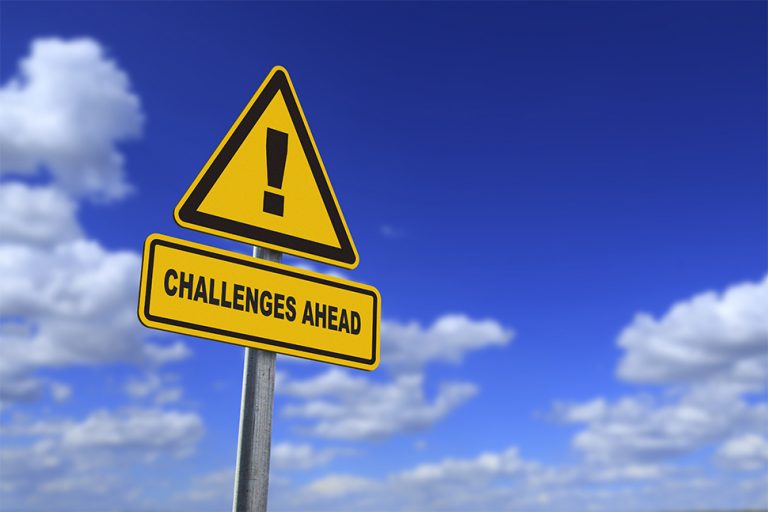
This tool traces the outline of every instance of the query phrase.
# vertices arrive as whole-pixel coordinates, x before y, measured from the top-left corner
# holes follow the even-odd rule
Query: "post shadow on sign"
[[[266,151],[267,163],[267,179],[269,188],[282,189],[287,153],[288,134],[284,132],[267,127]],[[283,216],[284,212],[284,196],[268,191],[264,191],[263,212],[279,216]]]

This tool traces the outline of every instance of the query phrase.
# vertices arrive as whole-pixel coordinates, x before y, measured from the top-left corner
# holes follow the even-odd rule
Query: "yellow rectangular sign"
[[[374,370],[379,362],[380,295],[374,287],[210,247],[153,233],[145,241],[138,315],[145,326],[366,370]]]

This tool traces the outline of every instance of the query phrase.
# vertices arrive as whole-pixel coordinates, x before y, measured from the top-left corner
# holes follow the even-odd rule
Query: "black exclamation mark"
[[[285,166],[287,154],[287,148],[288,134],[278,130],[267,128],[266,152],[267,158],[267,170],[268,186],[272,188],[281,189],[285,170]],[[278,216],[283,216],[284,210],[284,196],[265,190],[264,195],[263,211]]]

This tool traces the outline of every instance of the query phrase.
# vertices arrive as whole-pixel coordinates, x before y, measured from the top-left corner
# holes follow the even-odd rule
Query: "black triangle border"
[[[263,242],[309,255],[313,255],[330,260],[354,265],[357,259],[321,164],[317,155],[293,90],[284,71],[277,69],[218,153],[178,211],[178,218],[186,223],[214,230],[225,235],[230,234],[257,242]],[[336,247],[240,222],[199,211],[199,207],[266,109],[278,92],[282,92],[288,111],[327,211],[340,246]]]

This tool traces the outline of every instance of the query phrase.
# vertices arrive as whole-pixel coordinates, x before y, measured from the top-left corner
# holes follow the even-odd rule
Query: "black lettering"
[[[278,319],[284,319],[284,315],[283,310],[285,306],[285,296],[281,294],[276,293],[274,297],[275,298],[274,307],[274,317]]]
[[[259,301],[261,314],[265,316],[271,316],[272,312],[272,302],[271,304],[272,295],[270,292],[265,290],[261,294],[260,300]]]
[[[227,300],[227,293],[226,295],[227,284],[224,280],[221,283],[221,303],[222,307],[228,308],[232,308],[232,302]]]
[[[336,325],[337,315],[336,315],[338,308],[335,306],[328,306],[328,328],[332,330],[338,330]]]
[[[326,328],[326,305],[321,305],[317,303],[315,305],[315,327],[321,327]],[[322,326],[320,324],[322,318]],[[322,307],[320,310],[320,305]]]
[[[355,311],[351,311],[351,333],[356,335],[360,333],[361,326],[360,315]]]
[[[187,299],[192,299],[192,285],[194,278],[194,274],[189,274],[187,279],[185,279],[185,272],[181,272],[180,284],[179,297],[183,296],[185,290],[187,290]]]
[[[173,269],[168,269],[165,275],[164,286],[165,284],[165,290],[166,294],[170,296],[174,296],[178,290],[177,286],[170,287],[170,278],[178,279],[178,273]]]
[[[239,284],[234,284],[233,289],[233,309],[237,310],[242,311],[244,308],[241,302],[242,302],[243,296],[244,286]]]
[[[209,303],[213,305],[219,305],[220,303],[219,299],[215,296],[215,281],[213,278],[209,278]]]
[[[286,316],[287,320],[293,322],[296,317],[296,299],[292,296],[287,296],[287,311]]]
[[[207,294],[205,278],[201,275],[198,279],[196,288],[194,296],[194,300],[197,301],[201,298],[204,303],[209,303]]]
[[[249,287],[246,291],[246,311],[253,311],[254,314],[258,314],[258,298],[259,294],[258,289]]]
[[[314,326],[314,322],[312,312],[312,307],[310,301],[306,301],[302,321],[303,324],[308,324]]]
[[[348,317],[347,310],[342,308],[340,318],[338,330],[341,332],[349,333],[349,322]]]

